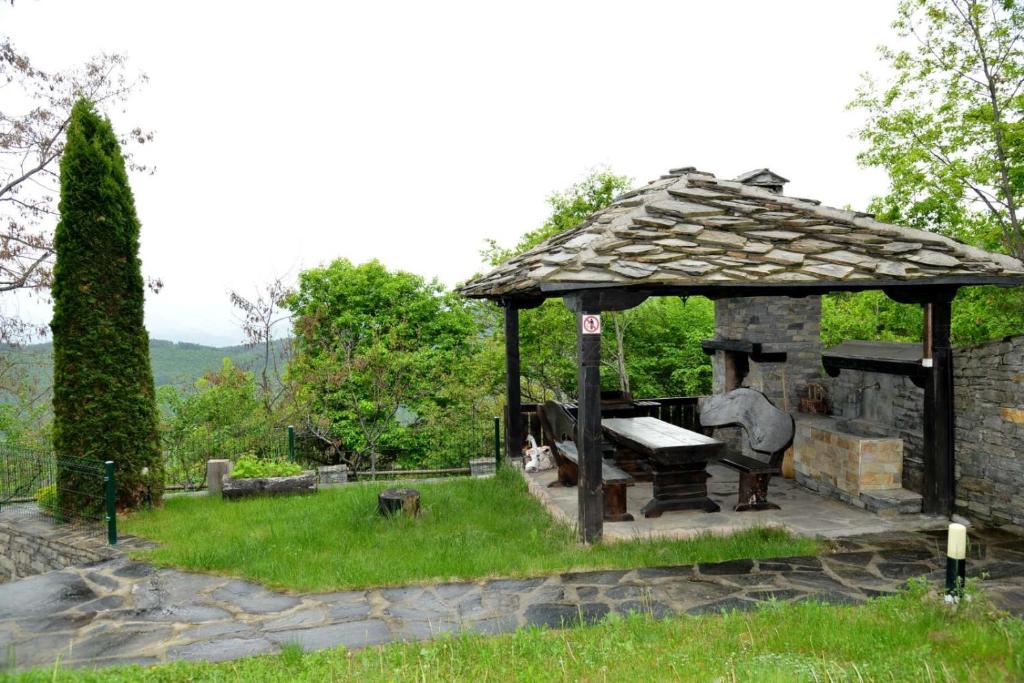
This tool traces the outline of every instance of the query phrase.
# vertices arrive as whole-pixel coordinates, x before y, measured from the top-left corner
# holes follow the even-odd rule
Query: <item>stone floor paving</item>
[[[689,538],[703,533],[730,534],[752,527],[767,526],[783,528],[797,535],[830,538],[838,538],[881,531],[943,529],[948,525],[948,519],[937,516],[914,514],[884,516],[824,497],[782,477],[772,477],[769,487],[769,499],[780,506],[780,510],[764,510],[753,514],[732,510],[737,501],[738,472],[712,463],[707,469],[711,476],[708,482],[708,496],[722,508],[719,512],[671,511],[657,518],[644,518],[640,511],[653,495],[652,482],[637,482],[627,489],[627,508],[636,518],[630,522],[606,522],[603,528],[604,538],[611,541],[653,537],[670,538]],[[550,485],[557,480],[555,470],[525,474],[532,495],[541,501],[553,516],[570,524],[577,523],[578,503],[578,488]]]
[[[748,610],[767,600],[798,601],[814,599],[840,605],[853,604],[897,590],[910,577],[923,575],[940,582],[944,574],[944,533],[932,531],[894,531],[846,538],[836,542],[834,553],[816,557],[792,557],[640,569],[573,572],[552,576],[309,594],[277,593],[249,581],[163,569],[121,558],[84,568],[70,568],[0,585],[0,647],[19,668],[49,665],[58,659],[70,666],[197,660],[216,661],[279,651],[283,644],[296,643],[309,650],[343,645],[353,648],[404,640],[419,640],[456,632],[503,633],[530,624],[556,627],[579,621],[593,622],[610,613],[646,612],[658,617],[679,613],[697,615],[733,609]],[[970,575],[988,575],[983,585],[998,606],[1024,617],[1024,537],[998,530],[972,533]]]

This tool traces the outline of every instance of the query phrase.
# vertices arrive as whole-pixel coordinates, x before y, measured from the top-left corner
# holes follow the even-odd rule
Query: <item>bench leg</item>
[[[577,485],[578,475],[578,467],[573,463],[567,461],[557,464],[557,480],[549,484],[548,487],[562,486],[565,487],[571,487]]]
[[[768,486],[772,474],[762,473],[740,472],[739,477],[739,488],[738,503],[733,509],[738,512],[756,510],[781,509],[778,505],[772,503],[767,500]]]
[[[604,499],[604,521],[614,522],[627,521],[634,521],[633,515],[627,512],[627,482],[623,482],[603,483]]]

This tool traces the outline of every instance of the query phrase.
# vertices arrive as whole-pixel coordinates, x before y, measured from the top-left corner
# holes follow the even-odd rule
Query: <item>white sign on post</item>
[[[601,320],[600,315],[594,314],[584,314],[582,317],[582,332],[585,334],[601,334]]]

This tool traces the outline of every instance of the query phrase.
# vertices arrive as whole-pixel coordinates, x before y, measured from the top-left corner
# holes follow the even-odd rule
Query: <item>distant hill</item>
[[[219,369],[225,357],[230,358],[235,365],[250,371],[259,367],[262,362],[262,349],[242,346],[214,347],[186,342],[176,342],[153,339],[149,343],[155,386],[170,385],[188,387],[205,373]],[[25,358],[38,369],[40,377],[49,384],[52,377],[52,343],[43,343],[3,349],[0,353],[12,354]]]

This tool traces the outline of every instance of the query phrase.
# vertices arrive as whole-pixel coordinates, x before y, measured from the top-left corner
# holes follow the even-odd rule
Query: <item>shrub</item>
[[[251,478],[291,476],[301,474],[304,470],[299,464],[280,459],[262,459],[250,454],[246,454],[237,459],[233,465],[230,474],[231,478],[244,479]]]
[[[55,229],[52,295],[54,449],[58,458],[77,457],[115,461],[118,506],[132,508],[150,496],[158,503],[162,492],[163,474],[148,336],[144,324],[144,285],[138,253],[140,225],[118,141],[109,120],[99,115],[91,103],[81,99],[72,109],[61,165],[60,184],[60,219]],[[65,468],[58,459],[59,505],[71,510],[91,503],[88,480],[74,468]],[[143,479],[141,470],[148,467],[153,476]]]
[[[50,484],[39,489],[35,492],[34,497],[40,509],[47,514],[51,515],[55,515],[57,511],[57,489],[56,484]]]

